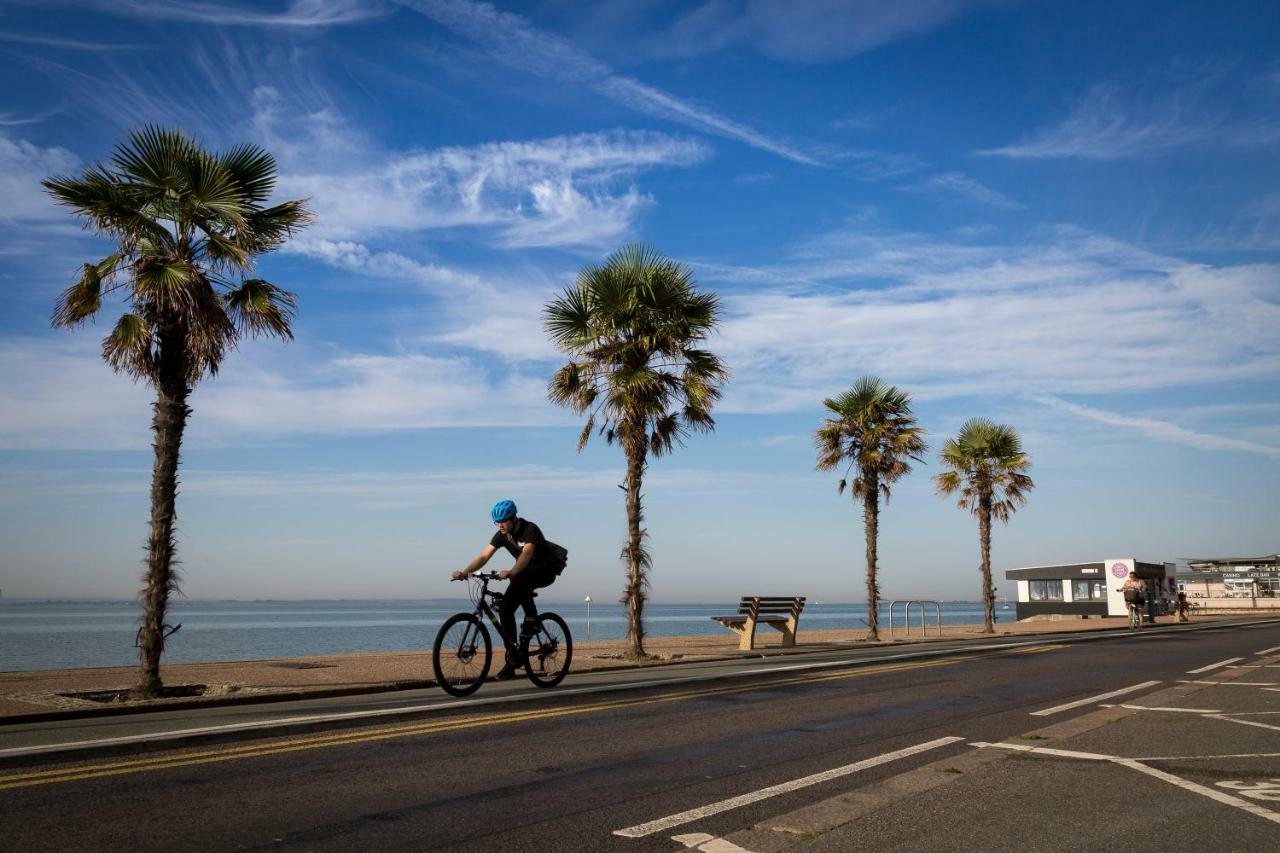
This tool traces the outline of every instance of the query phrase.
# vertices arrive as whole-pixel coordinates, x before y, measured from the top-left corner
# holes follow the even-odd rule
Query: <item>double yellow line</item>
[[[656,696],[601,701],[566,707],[510,712],[480,714],[377,729],[318,736],[270,744],[256,744],[132,760],[103,762],[75,767],[0,776],[0,790],[12,789],[238,760],[414,736],[429,735],[475,728],[573,716],[709,696],[748,692],[767,687],[776,687],[861,677],[892,672],[945,666],[973,659],[977,655],[958,655],[931,660],[886,664],[835,672],[803,675],[774,681],[671,692]],[[1047,651],[1061,646],[1040,646],[1013,650],[1020,652]]]

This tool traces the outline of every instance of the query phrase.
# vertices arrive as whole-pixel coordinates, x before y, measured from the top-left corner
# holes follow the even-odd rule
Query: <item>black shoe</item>
[[[495,680],[509,680],[515,677],[516,673],[516,667],[509,663],[501,668],[495,676]]]

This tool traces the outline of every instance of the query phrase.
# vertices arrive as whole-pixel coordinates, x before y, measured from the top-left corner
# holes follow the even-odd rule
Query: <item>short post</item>
[[[587,617],[586,640],[589,643],[591,634],[590,607],[592,598],[589,595],[584,598],[587,608]]]

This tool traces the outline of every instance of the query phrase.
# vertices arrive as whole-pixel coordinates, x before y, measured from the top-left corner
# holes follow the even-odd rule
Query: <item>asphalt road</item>
[[[1118,831],[1132,850],[1268,850],[1280,848],[1280,804],[1260,797],[1259,789],[1225,787],[1219,800],[1197,791],[1223,782],[1255,787],[1280,774],[1280,689],[1280,626],[1231,629],[993,651],[584,696],[547,694],[545,701],[491,707],[459,705],[457,712],[381,726],[2,772],[0,776],[0,834],[8,849],[249,850],[601,850],[962,849],[1007,850],[1114,849]],[[1244,756],[1182,770],[1175,761],[1139,769],[1112,761],[1016,751],[1047,744],[1089,755],[1191,755],[1187,750]],[[1142,701],[1158,696],[1160,711],[1098,707]],[[1187,832],[1151,831],[1173,815]],[[1098,696],[1147,682],[1159,682],[1109,699]],[[1031,714],[1092,697],[1093,701],[1044,715]],[[1198,713],[1211,710],[1240,715],[1251,723]],[[1241,660],[1191,675],[1193,670],[1232,658]]]

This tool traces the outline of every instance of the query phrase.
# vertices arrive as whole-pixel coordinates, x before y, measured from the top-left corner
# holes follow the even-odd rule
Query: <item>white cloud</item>
[[[0,221],[20,221],[60,219],[66,215],[45,192],[39,181],[54,175],[70,173],[78,166],[79,159],[71,152],[59,147],[43,148],[21,139],[13,139],[0,133]]]
[[[383,16],[389,13],[390,7],[378,0],[291,0],[286,4],[272,3],[279,11],[263,11],[260,3],[248,6],[192,0],[110,0],[92,3],[102,11],[146,19],[163,19],[229,26],[258,26],[292,28],[307,28],[346,24]]]
[[[1107,425],[1137,430],[1156,440],[1180,444],[1208,450],[1233,450],[1260,454],[1280,460],[1280,446],[1276,446],[1189,430],[1168,421],[1144,417],[1135,417],[1076,404],[1048,395],[1033,395],[1029,398],[1047,406]]]
[[[367,153],[373,148],[356,137],[344,141],[343,133],[326,115],[306,128],[301,139],[279,140],[274,119],[259,124],[277,144],[273,149],[286,151],[278,192],[286,196],[309,197],[318,219],[307,235],[317,239],[347,240],[364,235],[468,227],[490,229],[496,244],[509,247],[560,246],[599,246],[611,243],[629,231],[637,214],[650,200],[628,181],[642,170],[662,166],[688,166],[704,161],[710,152],[701,142],[644,131],[620,131],[449,147],[417,152]],[[308,171],[308,164],[327,160],[342,164],[342,169]],[[330,158],[316,152],[333,152]]]
[[[262,347],[280,348],[275,342],[250,343],[231,356],[219,375],[198,385],[190,399],[194,412],[188,426],[189,444],[208,445],[236,435],[276,440],[300,435],[327,435],[447,427],[572,424],[571,416],[545,401],[547,374],[529,373],[506,366],[485,367],[472,358],[431,356],[419,353],[381,354],[292,352],[271,369],[257,366],[255,355]],[[139,450],[150,445],[151,388],[113,373],[100,359],[96,343],[98,335],[87,331],[59,340],[24,338],[0,339],[0,449]]]
[[[0,338],[0,448],[7,450],[85,449],[100,450],[140,449],[149,445],[149,424],[153,394],[147,387],[115,374],[101,361],[97,341],[106,330],[89,331],[61,340],[26,338]]]
[[[711,0],[687,12],[653,40],[652,50],[660,56],[692,56],[739,46],[750,47],[769,57],[798,62],[821,62],[846,59],[877,47],[928,32],[973,10],[998,4],[993,0],[898,0],[892,4],[876,0],[746,0],[742,2]]]
[[[1074,232],[1063,232],[1053,244],[1022,247],[960,246],[908,237],[842,240],[837,234],[807,249],[825,254],[794,265],[753,271],[704,269],[709,279],[750,281],[725,294],[726,317],[716,346],[735,373],[723,408],[743,412],[807,410],[863,373],[876,373],[925,397],[1033,393],[1108,393],[1280,378],[1280,342],[1265,330],[1280,322],[1280,265],[1262,265],[1216,268],[1158,257]]]
[[[928,195],[949,195],[962,197],[996,209],[1007,210],[1019,209],[1024,206],[1005,195],[984,185],[976,180],[960,173],[949,172],[935,175],[916,183],[900,187],[903,190]]]
[[[1228,115],[1221,106],[1212,86],[1207,84],[1154,96],[1141,96],[1125,91],[1113,84],[1096,85],[1089,89],[1060,123],[1036,131],[1020,142],[976,152],[983,155],[1028,159],[1070,158],[1109,160],[1159,153],[1190,145],[1211,143],[1244,146],[1270,145],[1280,139],[1280,124],[1272,116]]]
[[[631,78],[614,74],[610,67],[561,37],[536,29],[523,17],[498,10],[491,5],[463,0],[402,0],[403,4],[456,33],[489,49],[491,58],[508,66],[539,76],[587,86],[637,111],[688,126],[700,131],[738,140],[746,144],[806,165],[822,165],[812,155],[746,125]]]

